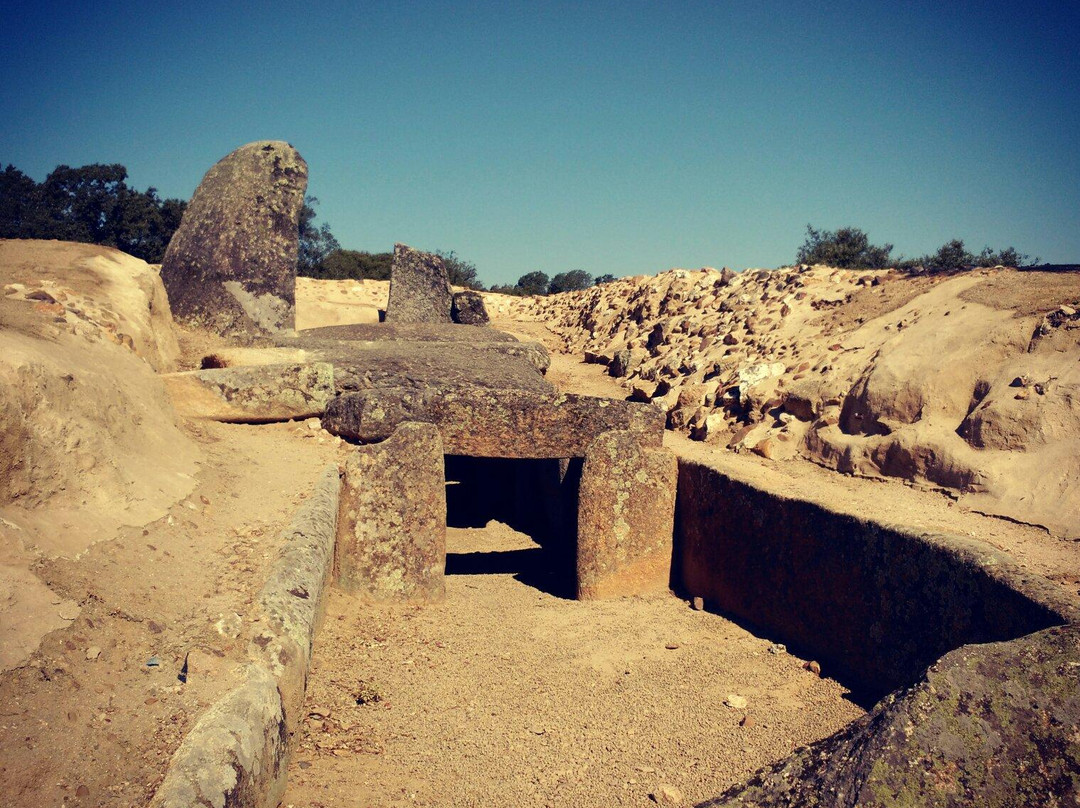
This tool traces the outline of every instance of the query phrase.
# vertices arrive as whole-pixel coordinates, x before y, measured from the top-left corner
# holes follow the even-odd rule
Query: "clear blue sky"
[[[188,199],[208,167],[240,144],[261,139],[288,139],[307,160],[320,215],[346,247],[383,252],[397,240],[425,249],[451,249],[475,263],[487,283],[512,282],[526,271],[649,274],[674,266],[776,266],[791,262],[809,223],[829,229],[852,224],[909,256],[932,251],[952,237],[974,249],[1011,246],[1053,262],[1080,262],[1080,3],[862,2],[626,2],[605,3],[237,3],[227,10],[210,3],[28,3],[7,7],[0,51],[0,164],[12,163],[39,181],[57,164],[124,163],[132,185]]]

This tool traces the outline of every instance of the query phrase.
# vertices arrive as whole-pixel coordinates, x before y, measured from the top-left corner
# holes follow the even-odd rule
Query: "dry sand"
[[[805,661],[717,615],[695,610],[671,595],[586,602],[559,598],[559,576],[542,550],[526,536],[494,521],[485,528],[450,530],[446,602],[437,605],[370,607],[335,591],[317,641],[299,753],[291,766],[284,805],[299,808],[344,808],[348,806],[644,806],[662,785],[674,786],[691,802],[714,796],[758,767],[788,755],[796,747],[830,734],[863,712],[836,682],[802,668]]]

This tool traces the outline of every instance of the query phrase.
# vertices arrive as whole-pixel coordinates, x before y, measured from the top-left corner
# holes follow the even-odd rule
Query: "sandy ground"
[[[245,659],[251,605],[265,576],[263,571],[278,549],[280,531],[337,451],[329,441],[319,445],[312,429],[284,424],[263,426],[207,425],[193,429],[193,437],[206,452],[191,495],[174,505],[164,517],[141,528],[122,528],[114,538],[96,543],[77,558],[42,558],[33,570],[58,601],[71,604],[73,621],[47,635],[27,662],[0,676],[0,790],[7,804],[31,808],[62,805],[145,806],[163,776],[169,758],[198,717],[229,686],[232,665]],[[177,679],[187,658],[192,663],[186,685]]]
[[[560,599],[559,572],[528,537],[493,521],[484,529],[450,529],[446,601],[438,605],[370,607],[335,590],[317,641],[300,748],[290,770],[285,805],[297,808],[343,808],[347,806],[644,806],[662,785],[674,786],[691,802],[711,797],[754,770],[836,730],[862,712],[836,682],[803,669],[804,661],[714,614],[696,611],[671,595],[587,602]]]
[[[328,463],[339,459],[338,441],[305,423],[251,426],[177,422],[156,372],[194,364],[211,337],[182,331],[183,355],[154,268],[109,248],[64,243],[0,240],[0,484],[0,790],[5,806],[145,806],[153,794],[176,747],[204,710],[230,686],[232,666],[247,659],[247,643],[256,615],[251,610],[286,523]]]

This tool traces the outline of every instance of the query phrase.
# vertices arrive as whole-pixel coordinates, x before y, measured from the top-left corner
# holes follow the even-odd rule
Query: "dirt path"
[[[335,590],[317,643],[307,701],[308,716],[283,805],[304,808],[374,806],[627,806],[652,804],[648,796],[664,784],[676,786],[690,802],[712,796],[758,767],[787,755],[794,747],[828,735],[861,713],[837,683],[804,670],[801,661],[713,613],[697,612],[671,595],[596,602],[567,601],[548,593],[544,552],[528,537],[494,521],[485,528],[450,530],[446,602],[437,605],[368,607]],[[725,705],[730,695],[746,699],[745,709]]]
[[[40,558],[33,571],[71,610],[65,627],[49,633],[26,662],[0,676],[0,790],[4,804],[28,808],[64,806],[146,806],[163,776],[170,756],[199,717],[229,687],[232,665],[246,659],[252,605],[279,545],[279,533],[324,468],[338,455],[334,441],[299,423],[258,426],[206,424],[188,426],[204,455],[192,494],[171,507],[167,515],[143,527],[125,527],[112,539],[98,542],[77,557]],[[187,657],[191,663],[186,684],[177,679]]]

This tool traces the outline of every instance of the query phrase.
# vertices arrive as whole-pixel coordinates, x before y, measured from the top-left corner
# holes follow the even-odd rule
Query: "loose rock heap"
[[[605,366],[635,401],[652,401],[667,411],[667,427],[697,440],[779,461],[801,457],[845,473],[894,477],[958,492],[962,505],[1044,527],[1069,538],[1080,538],[1080,386],[1074,370],[1080,357],[1080,289],[1075,274],[988,268],[952,275],[918,276],[891,270],[844,270],[815,265],[733,273],[707,269],[626,278],[583,291],[533,298],[488,297],[488,303],[516,319],[541,321],[564,339],[568,351]]]

